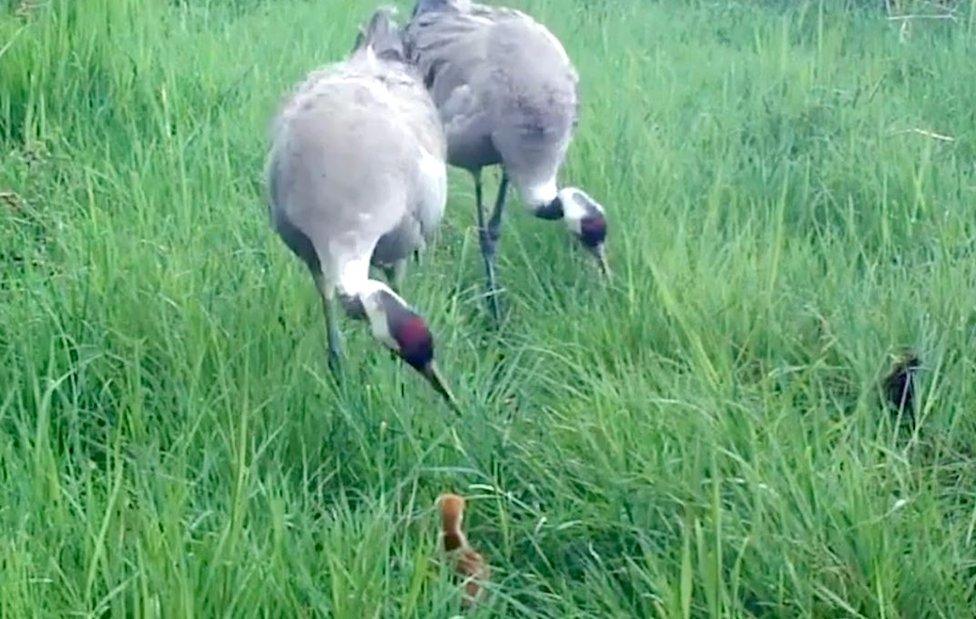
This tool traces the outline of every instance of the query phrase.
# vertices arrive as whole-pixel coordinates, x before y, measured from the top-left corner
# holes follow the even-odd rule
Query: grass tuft
[[[54,0],[34,3],[0,2],[0,529],[0,615],[449,617],[460,598],[438,549],[435,496],[456,491],[472,502],[469,539],[491,564],[493,579],[482,616],[970,616],[975,605],[976,445],[976,120],[976,23],[972,3],[955,3],[952,19],[913,19],[907,29],[881,8],[842,2],[520,2],[564,40],[582,75],[583,117],[563,175],[608,205],[615,282],[605,287],[560,228],[513,212],[502,241],[500,269],[509,315],[500,333],[487,329],[469,178],[453,171],[448,217],[440,240],[409,276],[405,294],[433,323],[441,363],[466,411],[457,422],[420,380],[379,351],[360,325],[345,322],[350,386],[336,390],[326,371],[324,328],[312,283],[269,228],[261,188],[268,122],[283,93],[313,67],[343,56],[373,4],[364,1]],[[912,425],[886,409],[884,376],[904,349],[924,360],[912,374]]]

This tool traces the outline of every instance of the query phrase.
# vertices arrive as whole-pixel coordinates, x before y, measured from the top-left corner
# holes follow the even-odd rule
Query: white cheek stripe
[[[564,221],[568,229],[573,233],[579,235],[582,231],[582,220],[588,213],[584,206],[580,202],[578,198],[578,191],[573,188],[564,188],[560,193],[560,200],[562,204],[564,213]]]
[[[389,348],[395,351],[399,350],[399,346],[389,331],[388,322],[384,313],[378,310],[374,303],[363,302],[364,304],[374,337]]]
[[[390,349],[395,351],[399,350],[399,346],[390,332],[386,315],[379,305],[377,294],[382,291],[402,301],[390,288],[381,282],[369,279],[368,275],[369,261],[361,259],[347,261],[342,267],[339,277],[339,288],[343,295],[351,297],[356,297],[360,300],[370,325],[373,336]]]
[[[578,192],[575,188],[564,188],[559,194],[560,200],[562,204],[565,219],[578,221],[584,218],[589,213],[577,198]]]
[[[559,194],[555,179],[544,183],[527,187],[522,192],[523,201],[529,209],[547,205],[553,201]]]
[[[343,260],[335,260],[340,263],[340,270],[338,274],[338,285],[342,293],[347,296],[365,296],[372,291],[370,285],[371,281],[368,279],[369,269],[369,260],[360,258]]]

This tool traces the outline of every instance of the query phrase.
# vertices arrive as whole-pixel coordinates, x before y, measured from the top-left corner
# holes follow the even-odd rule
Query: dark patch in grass
[[[899,413],[903,412],[910,423],[914,422],[915,398],[917,373],[921,366],[921,362],[916,354],[912,352],[907,352],[897,362],[884,380],[884,389],[888,405]]]

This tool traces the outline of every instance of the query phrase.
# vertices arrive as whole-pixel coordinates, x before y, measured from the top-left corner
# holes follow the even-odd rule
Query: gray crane
[[[563,219],[567,227],[598,260],[603,274],[608,274],[604,246],[607,228],[603,207],[578,187],[558,187],[557,178],[579,117],[578,76],[560,41],[546,28],[520,10],[491,7],[464,0],[418,0],[405,33],[407,53],[419,69],[443,120],[448,145],[447,158],[451,165],[468,170],[474,177],[480,243],[488,282],[488,297],[494,319],[499,317],[495,261],[509,181],[515,184],[526,207],[537,217],[550,220]],[[482,198],[481,168],[501,164],[502,177],[493,212],[487,220]]]
[[[446,200],[445,140],[437,112],[414,67],[406,62],[401,34],[387,9],[375,12],[365,30],[360,32],[350,58],[311,73],[286,102],[274,122],[267,172],[269,208],[272,224],[286,245],[308,266],[322,299],[328,335],[329,366],[339,378],[342,352],[336,314],[338,301],[350,316],[368,321],[374,337],[417,371],[457,410],[457,405],[434,360],[433,339],[426,323],[393,288],[370,277],[371,264],[402,276],[407,258],[425,244],[442,219]]]

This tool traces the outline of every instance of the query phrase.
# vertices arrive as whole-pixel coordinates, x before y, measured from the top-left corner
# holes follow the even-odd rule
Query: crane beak
[[[425,377],[434,389],[436,391],[443,396],[451,409],[460,416],[461,411],[456,399],[447,384],[434,361],[432,360],[425,366],[420,369],[421,374]]]

